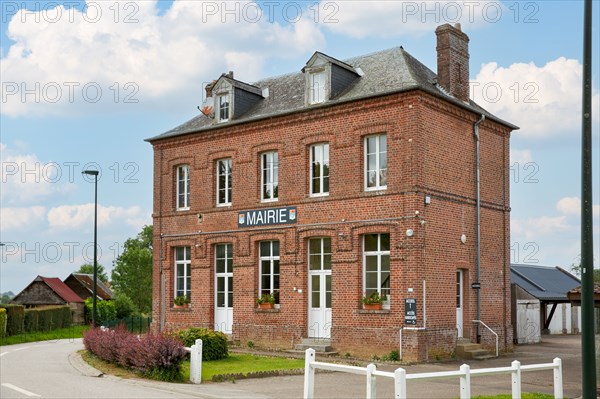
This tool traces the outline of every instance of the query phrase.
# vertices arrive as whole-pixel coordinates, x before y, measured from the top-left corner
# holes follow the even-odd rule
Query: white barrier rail
[[[554,398],[563,399],[562,362],[560,358],[555,358],[552,363],[525,365],[521,366],[519,361],[513,361],[509,367],[478,369],[471,370],[469,365],[463,364],[458,371],[407,374],[403,368],[398,368],[394,372],[378,371],[373,363],[365,367],[361,367],[319,362],[315,361],[315,351],[311,349],[306,349],[305,357],[304,399],[314,398],[314,377],[316,369],[344,372],[366,376],[366,399],[376,398],[376,376],[392,378],[394,382],[394,394],[396,399],[403,399],[407,397],[406,385],[408,380],[438,379],[447,378],[459,378],[460,386],[460,399],[466,399],[471,397],[471,376],[499,374],[512,374],[512,399],[521,399],[521,373],[529,371],[553,370],[554,380]]]
[[[499,351],[499,338],[498,334],[487,325],[483,322],[480,320],[473,320],[473,323],[479,323],[492,333],[495,337],[496,341],[496,357],[498,357]]]
[[[195,344],[190,347],[186,347],[185,350],[190,353],[190,381],[195,384],[201,384],[202,360],[202,339],[196,339]]]

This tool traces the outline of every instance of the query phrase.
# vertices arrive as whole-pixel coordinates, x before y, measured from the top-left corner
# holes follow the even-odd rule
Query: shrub
[[[6,324],[7,318],[6,313],[6,309],[2,308],[0,308],[0,337],[4,337],[6,333]]]
[[[6,309],[7,322],[6,329],[6,336],[10,336],[22,333],[23,332],[24,318],[24,313],[25,309],[23,305],[13,304],[4,304],[0,306]]]
[[[121,319],[132,316],[138,313],[138,310],[132,299],[122,293],[118,293],[113,301],[115,309],[116,315],[115,319]]]
[[[184,346],[189,347],[195,344],[196,339],[202,339],[202,360],[206,361],[213,360],[219,360],[228,357],[228,350],[227,337],[223,333],[214,331],[204,328],[190,328],[185,330],[181,330],[174,334],[177,337],[183,342]]]
[[[97,300],[96,305],[96,324],[100,325],[117,318],[116,313],[115,305],[113,301],[107,300]],[[93,300],[91,296],[85,300],[85,307],[86,317],[89,322],[92,318],[93,306]]]
[[[169,381],[182,380],[181,364],[187,353],[179,340],[163,334],[149,333],[142,337],[129,333],[124,326],[120,326],[113,330],[98,328],[87,331],[84,335],[84,344],[86,349],[103,360],[119,364],[124,367],[133,369],[151,378]]]

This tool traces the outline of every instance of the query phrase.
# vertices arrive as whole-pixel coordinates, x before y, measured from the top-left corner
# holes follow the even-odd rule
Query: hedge
[[[47,331],[71,326],[72,322],[72,314],[69,306],[60,306],[58,307],[34,308],[25,310],[24,325],[24,332]]]
[[[226,335],[221,332],[213,331],[206,328],[188,328],[190,329],[181,330],[173,334],[180,339],[186,347],[190,347],[195,344],[196,339],[202,339],[202,361],[219,360],[228,357],[228,347]]]
[[[11,304],[2,304],[1,307],[6,309],[6,315],[7,319],[6,326],[6,336],[10,336],[22,333],[23,332],[24,318],[25,308],[23,305]]]
[[[0,338],[5,337],[6,331],[6,324],[7,318],[6,313],[6,309],[2,308],[0,308]]]

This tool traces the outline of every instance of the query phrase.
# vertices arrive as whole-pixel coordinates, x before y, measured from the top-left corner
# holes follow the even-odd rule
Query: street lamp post
[[[93,291],[92,324],[92,328],[96,327],[97,305],[97,190],[98,176],[99,172],[96,170],[84,170],[82,174],[94,176],[95,189],[94,204],[94,247],[93,282]]]

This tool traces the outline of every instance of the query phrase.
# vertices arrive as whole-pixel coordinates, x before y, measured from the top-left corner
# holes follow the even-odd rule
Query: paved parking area
[[[498,358],[481,361],[468,362],[472,369],[509,366],[513,360],[518,360],[523,364],[551,363],[556,356],[563,360],[563,377],[565,397],[573,398],[581,396],[581,362],[580,336],[544,336],[541,344],[515,346],[514,353],[503,354]],[[336,372],[316,374],[315,395],[319,398],[365,398],[365,377]],[[254,394],[261,394],[275,398],[301,398],[303,393],[303,376],[279,377],[236,381],[234,388]],[[458,379],[443,380],[409,381],[407,388],[408,398],[459,398],[459,386]],[[487,394],[511,393],[511,380],[510,375],[476,376],[471,378],[471,392],[473,396]],[[553,382],[552,371],[522,373],[522,392],[553,393]],[[407,374],[414,373],[457,370],[464,361],[456,360],[440,363],[435,363],[406,366]],[[377,381],[378,398],[390,398],[394,395],[392,380],[379,377]],[[390,365],[380,365],[379,370],[393,371],[397,366]]]

